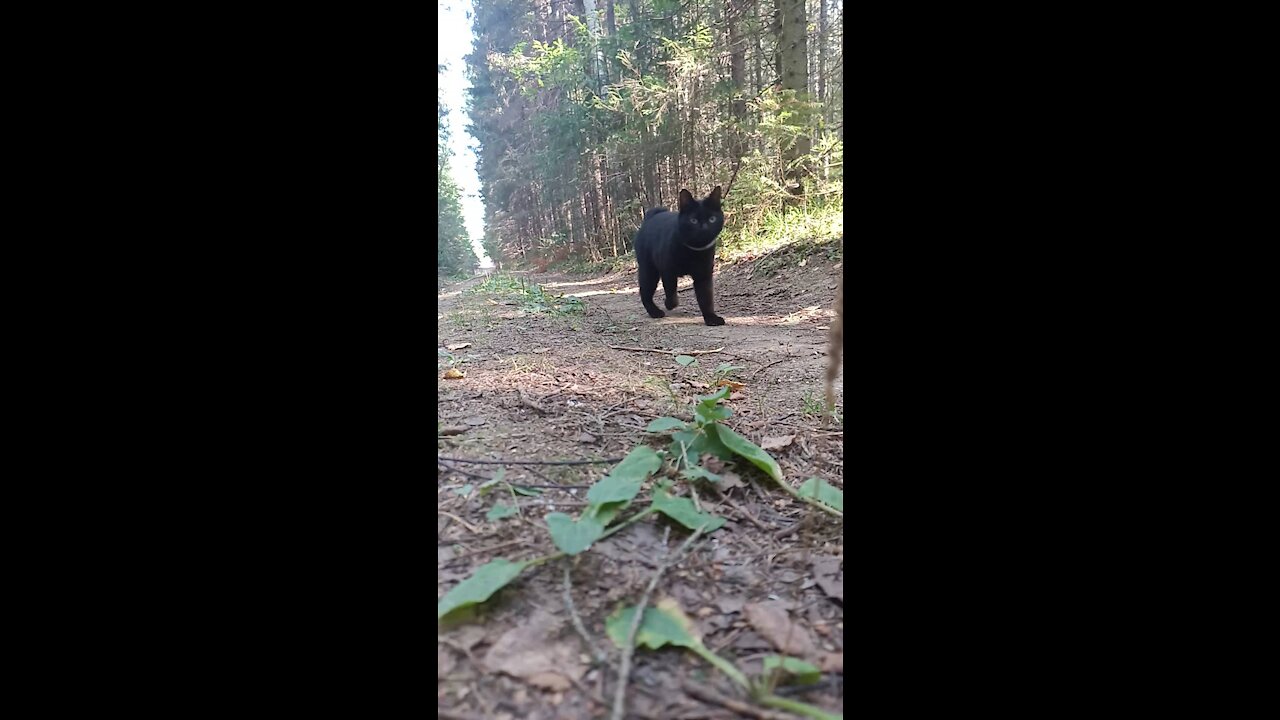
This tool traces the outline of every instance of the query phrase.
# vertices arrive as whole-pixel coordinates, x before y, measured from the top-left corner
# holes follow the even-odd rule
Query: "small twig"
[[[723,346],[712,350],[696,351],[677,351],[647,348],[642,348],[608,345],[609,348],[623,350],[641,352],[650,352],[673,355],[681,355],[694,356],[721,352],[724,348]]]
[[[624,457],[587,460],[547,461],[494,460],[487,460],[469,459],[438,456],[438,460],[476,464],[519,465],[573,465],[596,464],[610,464],[620,462]]]
[[[489,481],[494,478],[461,469],[443,462],[438,462],[439,466],[444,468],[448,471],[474,478],[482,480]]]
[[[449,426],[447,427],[443,427],[438,431],[438,436],[453,436],[462,434],[466,432],[470,429],[469,426]]]
[[[475,555],[485,554],[517,545],[524,545],[528,544],[528,539],[521,539],[502,543],[490,547],[471,550],[455,555],[444,563],[446,565],[452,564],[458,560]]]
[[[564,562],[563,585],[564,602],[571,616],[572,624],[582,639],[585,645],[597,664],[602,666],[606,661],[606,655],[597,648],[591,640],[574,605],[571,592],[571,586],[570,569],[573,562],[572,558],[566,557]]]
[[[754,372],[751,377],[753,379],[766,369],[772,366],[793,358],[789,357],[784,357],[761,367]]]
[[[775,712],[755,707],[747,703],[722,695],[706,686],[698,685],[687,681],[682,684],[682,689],[688,694],[700,700],[717,705],[744,715],[762,720],[791,720],[789,715]]]
[[[539,471],[531,468],[526,468],[525,471],[534,475],[544,480],[548,483],[553,483],[554,481]]]
[[[739,503],[726,493],[721,493],[721,497],[729,503],[735,510],[739,514],[744,517],[753,524],[760,529],[768,532],[772,532],[774,528],[766,524],[749,512]]]
[[[437,510],[438,514],[447,516],[457,521],[473,533],[480,533],[479,529],[473,526],[454,514],[443,510]]]
[[[669,567],[678,563],[685,552],[702,533],[708,523],[704,523],[687,538],[676,551],[666,558],[653,575],[637,607],[623,647],[617,687],[615,694],[611,720],[622,720],[625,708],[625,695],[630,672],[635,640],[646,607],[651,595],[662,575]],[[669,525],[664,532],[663,545],[666,546],[670,531]]]
[[[738,158],[733,172],[724,192],[721,196],[722,200],[726,198],[732,188],[742,164],[742,159]]]
[[[438,707],[437,714],[439,718],[444,718],[447,720],[480,720],[480,716],[447,709]]]
[[[516,388],[516,390],[520,404],[543,414],[550,414],[550,411],[529,399],[520,388]]]
[[[801,523],[797,522],[773,533],[773,537],[779,540],[783,539],[796,532],[799,528]]]

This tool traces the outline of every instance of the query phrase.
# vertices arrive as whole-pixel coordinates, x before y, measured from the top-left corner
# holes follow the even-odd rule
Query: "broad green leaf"
[[[722,527],[725,523],[724,518],[708,513],[699,513],[691,500],[687,498],[675,497],[664,490],[658,490],[654,492],[653,507],[657,511],[680,523],[691,530],[695,530],[705,525],[703,532],[708,534]]]
[[[724,444],[718,436],[717,425],[708,425],[703,428],[693,446],[694,451],[700,455],[704,453],[710,453],[723,460],[730,460],[734,458],[734,452]]]
[[[473,484],[468,483],[460,488],[455,488],[454,491],[457,494],[464,497],[468,496],[474,488]]]
[[[598,506],[616,502],[627,502],[634,498],[640,490],[646,476],[630,479],[620,478],[610,475],[598,481],[588,490],[587,497],[588,502]]]
[[[438,620],[453,610],[486,601],[496,592],[511,582],[527,566],[529,562],[512,562],[502,558],[497,558],[475,570],[472,575],[448,592],[438,603]]]
[[[601,505],[591,505],[583,513],[584,517],[589,516],[593,518],[603,527],[607,527],[629,503],[623,502],[614,502]]]
[[[479,495],[482,497],[489,492],[492,488],[498,484],[498,480],[494,479],[485,482],[480,485],[477,490]]]
[[[721,386],[715,393],[705,396],[700,396],[696,399],[699,405],[713,405],[727,398],[730,392],[730,388],[726,386]]]
[[[695,408],[695,416],[700,424],[706,424],[726,419],[734,414],[732,408],[718,405],[708,405],[699,403]]]
[[[720,476],[707,470],[700,466],[693,466],[687,468],[681,472],[681,476],[691,480],[698,479],[703,479],[712,482],[719,482]]]
[[[652,421],[646,428],[646,432],[660,432],[673,429],[685,428],[687,423],[676,418],[668,417],[661,417]]]
[[[813,498],[832,508],[843,512],[843,492],[818,477],[809,477],[798,489],[798,493],[803,497]]]
[[[663,598],[653,607],[646,608],[635,638],[636,646],[657,649],[669,644],[687,648],[731,678],[746,690],[750,685],[748,679],[730,662],[716,655],[704,646],[692,622],[683,612],[678,603],[669,598]],[[606,631],[612,641],[620,647],[624,645],[636,612],[636,606],[615,611],[606,621]]]
[[[684,458],[682,464],[688,466],[696,465],[703,453],[710,453],[723,460],[728,460],[734,458],[734,453],[721,442],[714,429],[713,424],[702,427],[695,431],[678,431],[672,435],[673,440],[670,451],[674,456],[679,457],[681,450],[680,442],[685,443],[687,453]]]
[[[723,444],[729,449],[745,458],[763,471],[776,481],[782,481],[782,472],[776,461],[764,450],[726,426],[717,424],[714,428]]]
[[[789,678],[793,678],[796,684],[805,685],[814,684],[820,680],[821,674],[820,669],[811,664],[795,658],[771,655],[764,658],[763,671],[766,676],[770,675],[774,669],[781,668],[784,681]]]
[[[535,488],[529,488],[517,485],[513,485],[512,490],[517,494],[525,496],[538,496],[542,494],[542,490]]]
[[[682,366],[686,367],[696,362],[696,358],[691,356],[683,355],[678,355],[673,359]]]
[[[698,454],[694,448],[699,436],[697,432],[690,430],[681,430],[672,434],[672,442],[670,446],[670,452],[682,465],[691,466],[698,462]]]
[[[642,480],[654,472],[662,465],[654,450],[642,445],[635,448],[608,474],[612,477],[627,479],[638,479]]]
[[[742,366],[735,366],[728,363],[721,363],[716,369],[716,373],[727,373],[736,370],[740,370],[745,368]]]
[[[645,446],[638,446],[631,451],[608,475],[590,488],[587,495],[588,502],[598,506],[613,502],[627,502],[634,498],[643,483],[650,475],[661,467],[661,460],[653,450]]]
[[[646,608],[635,638],[635,647],[648,647],[652,649],[659,649],[667,644],[685,647],[701,646],[701,641],[696,635],[691,621],[683,612],[674,600],[665,599],[652,606]],[[606,631],[611,640],[619,647],[623,646],[635,616],[636,606],[620,608],[610,615],[606,622]]]
[[[501,503],[497,503],[486,513],[486,518],[491,521],[497,520],[517,514],[517,509],[513,506],[508,506]]]
[[[577,521],[563,513],[556,512],[547,515],[546,520],[550,533],[555,544],[559,549],[569,555],[576,555],[588,549],[604,532],[604,527],[597,518],[586,514]]]

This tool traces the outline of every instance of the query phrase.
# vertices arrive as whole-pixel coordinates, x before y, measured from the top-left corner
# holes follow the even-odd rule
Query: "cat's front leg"
[[[702,278],[694,277],[694,292],[706,326],[717,326],[725,324],[725,320],[714,313],[713,290],[713,283],[711,275]]]

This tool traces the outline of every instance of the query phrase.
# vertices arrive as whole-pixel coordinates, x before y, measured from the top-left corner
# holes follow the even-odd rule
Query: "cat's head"
[[[697,251],[711,250],[715,246],[717,237],[723,228],[724,218],[721,206],[721,188],[717,185],[708,196],[701,201],[695,200],[687,189],[680,190],[678,207],[679,219],[678,240],[687,248]]]

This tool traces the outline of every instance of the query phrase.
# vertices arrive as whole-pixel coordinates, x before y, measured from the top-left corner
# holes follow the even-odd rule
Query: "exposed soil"
[[[665,445],[643,429],[653,418],[675,415],[696,396],[711,392],[719,363],[740,366],[729,377],[744,384],[725,402],[735,413],[724,423],[771,452],[793,487],[815,475],[843,489],[843,429],[839,421],[824,427],[819,413],[839,259],[822,254],[724,268],[716,278],[716,311],[728,321],[721,327],[704,326],[687,278],[681,282],[680,305],[661,320],[649,319],[640,303],[634,273],[590,277],[514,274],[553,293],[580,297],[582,312],[531,311],[519,295],[476,292],[485,277],[443,286],[438,294],[438,345],[454,358],[438,357],[437,378],[452,366],[466,377],[438,381],[439,456],[475,460],[540,461],[621,458],[638,444]],[[662,560],[690,534],[681,526],[650,517],[597,544],[572,560],[570,578],[572,604],[594,646],[589,649],[574,628],[563,585],[567,559],[556,560],[527,572],[480,607],[476,618],[438,630],[438,705],[441,717],[549,720],[609,717],[621,654],[604,634],[605,618],[618,607],[637,603]],[[840,520],[799,503],[745,461],[728,465],[744,482],[722,493],[699,491],[702,508],[727,518],[726,526],[694,544],[684,559],[663,574],[650,603],[672,599],[693,619],[705,645],[750,676],[760,676],[765,656],[789,653],[823,669],[819,684],[776,692],[839,714],[843,705],[843,540]],[[556,552],[542,517],[551,511],[577,514],[587,489],[607,473],[611,464],[530,466],[439,462],[438,483],[438,597],[493,558],[526,559]],[[627,693],[629,718],[792,718],[792,714],[758,707],[707,662],[685,649],[636,650]],[[541,494],[518,497],[521,515],[495,520],[485,518],[497,500],[512,504],[510,492],[479,494],[475,488],[497,474]],[[684,352],[720,349],[683,368],[667,353],[617,349],[609,346]],[[751,706],[735,709],[706,698],[707,689]],[[843,409],[842,377],[836,383],[837,421]]]

